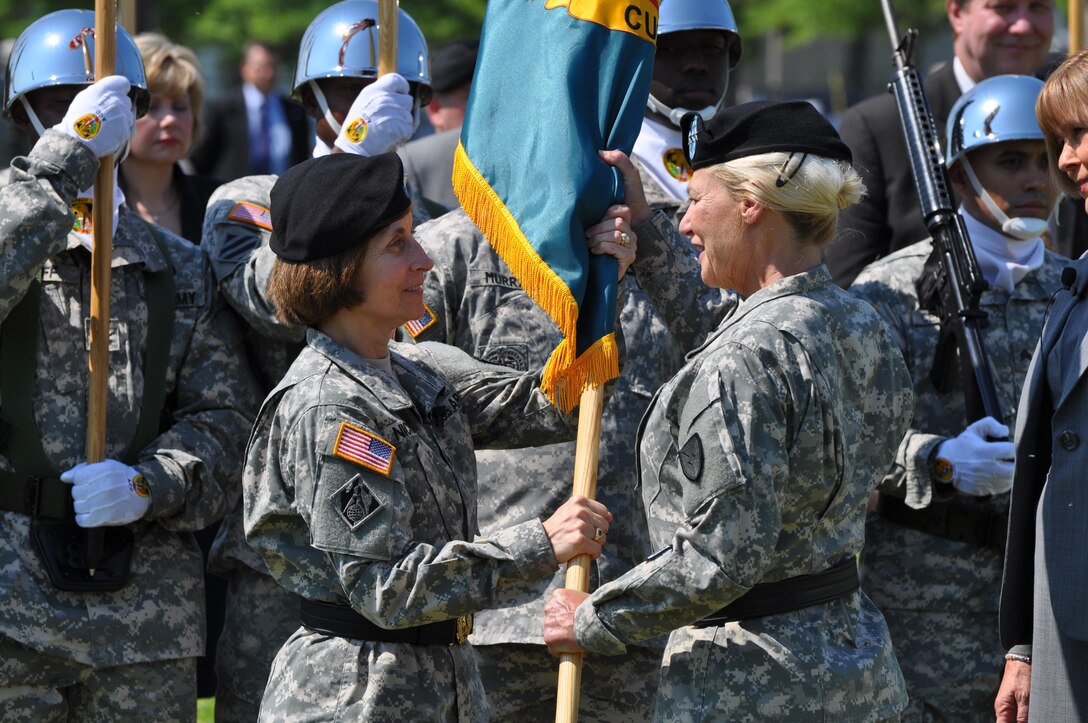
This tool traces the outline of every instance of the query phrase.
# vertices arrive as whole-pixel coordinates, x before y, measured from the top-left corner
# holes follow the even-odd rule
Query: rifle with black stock
[[[987,325],[987,314],[979,307],[980,296],[989,287],[981,272],[963,221],[953,205],[947,174],[941,158],[940,142],[918,70],[912,63],[917,31],[912,28],[900,37],[890,0],[881,0],[885,19],[891,39],[896,73],[888,88],[895,95],[923,217],[933,242],[933,251],[917,284],[920,308],[935,314],[940,320],[940,335],[930,379],[939,392],[948,392],[956,381],[955,356],[959,349],[968,423],[987,415],[1004,424],[989,360],[979,333]]]

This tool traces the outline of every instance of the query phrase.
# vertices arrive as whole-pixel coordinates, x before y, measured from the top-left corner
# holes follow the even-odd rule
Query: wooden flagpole
[[[1068,30],[1069,34],[1068,53],[1070,56],[1080,51],[1083,47],[1083,4],[1084,0],[1070,0],[1068,8]]]
[[[397,71],[398,18],[399,8],[399,0],[379,0],[379,54],[378,75],[380,76]]]
[[[102,157],[94,184],[92,216],[94,242],[92,251],[90,328],[89,333],[89,379],[86,444],[86,458],[88,462],[99,462],[105,458],[105,448],[108,394],[108,381],[110,296],[114,192],[114,157],[110,155]],[[95,0],[95,80],[115,74],[116,58],[116,0]],[[103,532],[99,529],[88,529],[87,534],[87,564],[89,574],[93,577],[103,555]]]
[[[603,386],[590,388],[583,392],[580,400],[579,417],[573,487],[573,494],[595,499],[599,456],[601,422],[604,400]],[[557,690],[556,723],[576,723],[578,716],[583,653],[565,653],[560,656],[559,674]],[[569,560],[566,575],[565,588],[588,593],[591,559],[589,555],[581,555]]]

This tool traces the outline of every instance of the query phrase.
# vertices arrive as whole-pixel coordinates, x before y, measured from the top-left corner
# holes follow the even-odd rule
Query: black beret
[[[406,214],[410,208],[410,200],[405,190],[403,165],[396,152],[367,157],[344,152],[306,160],[292,167],[279,177],[271,191],[271,213],[272,229],[269,245],[279,258],[294,262],[307,262],[331,256],[368,240],[371,236]]]
[[[773,152],[800,152],[848,162],[852,161],[850,149],[841,139],[832,124],[808,101],[775,102],[771,101],[754,101],[719,110],[706,124],[697,113],[688,113],[681,119],[681,130],[686,141],[685,156],[692,169],[696,169],[754,155]]]
[[[469,39],[455,40],[436,53],[431,60],[431,85],[435,92],[446,92],[454,90],[471,82],[476,64],[479,44],[479,40]]]

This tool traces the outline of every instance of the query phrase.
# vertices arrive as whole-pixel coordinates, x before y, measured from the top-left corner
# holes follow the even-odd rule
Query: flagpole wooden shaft
[[[1083,4],[1084,0],[1070,0],[1068,8],[1069,55],[1072,55],[1079,51],[1083,48]]]
[[[106,424],[108,400],[108,377],[110,298],[114,189],[114,160],[112,155],[101,158],[93,190],[92,220],[94,241],[92,255],[89,342],[89,379],[86,446],[86,458],[88,462],[102,461],[105,457]],[[115,74],[116,44],[116,7],[113,0],[95,0],[95,80]],[[98,528],[87,532],[87,560],[89,573],[92,577],[102,557],[103,533]]]
[[[600,434],[604,395],[602,387],[592,387],[581,393],[573,487],[573,494],[595,499],[596,486],[599,456]],[[574,723],[578,717],[581,674],[583,658],[582,653],[565,653],[560,656],[560,662],[557,692],[556,723]],[[590,566],[592,561],[589,555],[579,555],[568,562],[565,583],[565,588],[588,592]]]
[[[379,0],[379,56],[378,75],[382,76],[397,71],[398,16],[399,6],[399,0]]]

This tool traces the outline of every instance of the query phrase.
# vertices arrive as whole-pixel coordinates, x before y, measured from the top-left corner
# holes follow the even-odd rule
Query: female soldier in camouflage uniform
[[[885,469],[908,422],[912,394],[905,364],[876,313],[835,286],[821,260],[823,246],[833,235],[839,209],[859,199],[862,183],[849,165],[850,151],[810,104],[756,102],[720,111],[707,126],[695,115],[685,117],[686,154],[694,170],[688,189],[693,203],[679,226],[700,252],[698,270],[664,238],[672,229],[661,213],[651,222],[630,164],[619,154],[605,154],[623,168],[640,243],[639,279],[679,339],[699,345],[682,370],[657,393],[641,426],[638,442],[641,484],[656,554],[591,595],[558,590],[546,608],[545,639],[554,652],[585,650],[614,655],[636,640],[673,629],[663,663],[656,715],[660,720],[879,720],[896,716],[905,703],[904,686],[883,618],[859,588],[856,564],[869,490]],[[607,241],[594,250],[612,252]]]
[[[432,263],[415,240],[401,162],[394,153],[365,158],[342,154],[310,160],[284,173],[272,191],[272,249],[277,255],[267,293],[286,322],[310,326],[305,349],[266,401],[250,441],[244,485],[246,535],[279,583],[303,597],[302,626],[286,643],[275,660],[262,704],[262,718],[291,720],[300,715],[361,720],[484,721],[488,710],[470,647],[462,644],[470,629],[471,613],[490,604],[503,583],[545,575],[578,553],[598,556],[611,516],[600,502],[574,497],[542,524],[537,518],[469,543],[476,529],[474,444],[526,445],[570,439],[573,429],[539,391],[539,376],[488,365],[444,344],[390,345],[393,330],[423,313],[422,282]]]

